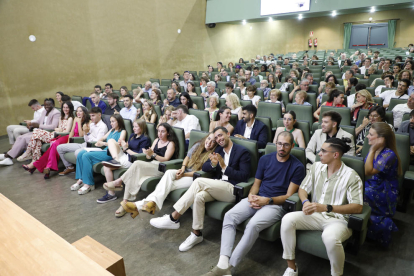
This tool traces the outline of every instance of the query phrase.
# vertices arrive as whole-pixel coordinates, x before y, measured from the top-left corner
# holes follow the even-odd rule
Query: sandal
[[[22,165],[22,167],[27,171],[31,173],[29,174],[33,174],[36,169],[37,168],[29,168],[28,165]]]
[[[103,187],[104,187],[105,190],[112,191],[122,191],[123,189],[123,185],[119,186],[115,186],[115,181],[111,181],[111,182],[104,183]]]
[[[84,184],[78,191],[79,196],[80,195],[83,195],[95,189],[95,185],[88,185],[88,186],[87,188]]]
[[[124,216],[126,214],[126,210],[124,209],[122,205],[117,209],[117,211],[115,213],[115,217],[119,218]]]
[[[78,183],[78,182],[74,184],[69,188],[73,191],[75,191],[80,189],[84,184],[83,183],[79,184]]]

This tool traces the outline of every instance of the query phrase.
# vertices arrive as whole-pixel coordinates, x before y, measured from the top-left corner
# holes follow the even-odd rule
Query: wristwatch
[[[333,206],[331,205],[327,205],[327,213],[328,213],[332,212],[333,208]]]
[[[155,158],[157,155],[155,153],[151,156],[153,160],[154,158],[155,160]]]
[[[269,199],[268,205],[273,204],[273,199],[271,196]]]

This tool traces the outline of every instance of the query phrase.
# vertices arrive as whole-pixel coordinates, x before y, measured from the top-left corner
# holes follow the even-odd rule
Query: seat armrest
[[[371,208],[367,205],[363,205],[363,209],[361,214],[354,214],[350,215],[348,223],[348,228],[352,229],[356,231],[362,231],[367,228],[368,223],[371,213]]]
[[[177,159],[173,160],[167,161],[160,163],[158,169],[159,171],[164,173],[168,170],[173,169],[177,170],[181,168],[182,167],[183,159]]]
[[[20,122],[19,125],[26,126],[27,126],[27,123],[25,122]]]
[[[202,171],[198,171],[194,173],[193,176],[193,180],[197,179],[199,177],[209,178],[213,178],[215,176],[211,173]]]
[[[241,182],[235,185],[234,188],[233,194],[236,196],[236,203],[240,201],[242,199],[247,197],[252,186],[254,182],[254,178],[249,178],[249,180],[245,182]]]
[[[69,140],[70,143],[76,143],[81,144],[85,142],[83,137],[71,137]]]
[[[283,209],[288,212],[298,211],[302,210],[302,203],[299,198],[298,193],[295,193],[287,199],[286,200],[283,205]]]
[[[70,134],[67,132],[55,132],[54,136],[55,138],[59,136],[65,136]]]
[[[146,158],[146,154],[142,153],[137,154],[131,155],[131,161],[132,163],[139,160],[140,161],[151,161],[151,159],[148,159]]]
[[[406,171],[404,175],[403,187],[409,189],[414,189],[414,171]]]
[[[96,142],[87,142],[86,147],[92,148],[90,147],[95,147]]]

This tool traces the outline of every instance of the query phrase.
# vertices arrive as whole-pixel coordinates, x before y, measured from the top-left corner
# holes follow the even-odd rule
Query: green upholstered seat
[[[264,94],[263,90],[259,89],[257,89],[256,94],[256,95],[260,96],[261,100],[259,101],[264,101]],[[260,83],[259,84],[260,86]]]
[[[312,106],[296,105],[292,104],[288,104],[286,107],[286,111],[294,111],[296,115],[296,119],[298,120],[307,121],[309,122],[309,125],[310,127],[313,121],[313,110]]]
[[[399,104],[405,104],[407,103],[407,99],[400,99],[392,98],[390,101],[390,103],[388,107],[388,111],[392,111],[395,106]],[[393,89],[395,89],[394,87]]]
[[[315,112],[317,108],[316,102],[317,94],[315,93],[308,93],[307,95],[307,99],[305,101],[309,102],[312,106],[313,113],[314,112]],[[297,92],[295,92],[293,96],[293,99],[295,99]]]
[[[72,101],[77,101],[81,103],[82,103],[82,97],[80,96],[73,96],[71,97]]]
[[[258,103],[258,105],[257,116],[264,117],[270,117],[272,122],[272,128],[274,131],[277,126],[277,122],[281,117],[282,119],[282,113],[281,104],[274,103],[268,102],[262,102],[262,101]]]
[[[160,79],[152,78],[151,77],[149,81],[152,83],[157,82],[159,84],[160,83]]]
[[[142,88],[142,86],[143,85],[139,84],[132,83],[131,86],[131,90],[135,89],[139,87]]]
[[[341,125],[351,125],[351,112],[350,108],[346,107],[339,107],[325,106],[321,106],[321,111],[319,117],[319,122],[321,122],[323,113],[327,111],[334,111],[340,114],[342,118],[341,123]]]
[[[168,79],[161,79],[160,87],[161,86],[171,86],[172,82],[172,80]]]
[[[249,105],[253,104],[252,103],[252,101],[250,100],[240,100],[240,105],[243,107]]]
[[[202,131],[209,131],[210,121],[209,112],[206,110],[189,109],[189,114],[192,115],[196,116],[199,120],[200,126]]]
[[[361,109],[358,115],[357,124],[356,122],[356,127],[359,127],[361,124],[363,120],[363,118],[367,117],[368,115],[369,110],[367,109]],[[394,125],[393,114],[391,111],[386,111],[385,121],[389,124]]]
[[[158,124],[159,120],[162,116],[161,107],[158,105],[154,105],[154,108],[157,115],[156,123]]]
[[[266,125],[267,129],[268,142],[272,142],[273,141],[272,130],[272,121],[270,117],[266,117],[256,116],[255,119],[262,122]]]
[[[403,116],[402,121],[405,121],[410,120],[410,113],[405,113]]]
[[[195,103],[197,106],[198,110],[203,110],[205,109],[204,98],[201,96],[190,96],[194,104]]]
[[[310,130],[309,121],[297,120],[295,125],[294,126],[294,127],[299,129],[302,130],[303,136],[304,134],[305,145],[307,146],[309,142],[311,137]],[[283,120],[283,118],[282,118],[277,121],[277,127],[284,127]]]

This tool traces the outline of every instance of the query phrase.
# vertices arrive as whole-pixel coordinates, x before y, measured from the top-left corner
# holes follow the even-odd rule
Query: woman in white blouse
[[[261,99],[261,97],[257,95],[255,95],[257,91],[257,87],[255,85],[251,85],[247,87],[247,95],[243,96],[243,100],[251,100],[253,105],[257,107],[258,105],[258,103]]]

